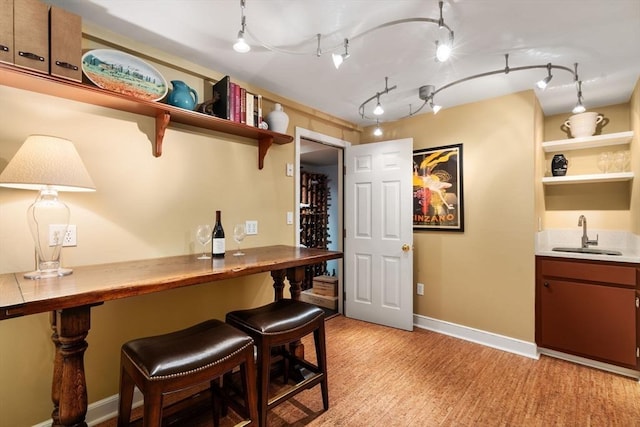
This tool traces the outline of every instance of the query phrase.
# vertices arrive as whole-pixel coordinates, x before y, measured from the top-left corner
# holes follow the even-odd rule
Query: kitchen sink
[[[562,252],[578,253],[589,254],[612,255],[616,256],[620,256],[623,254],[619,251],[606,249],[588,248],[581,248],[559,247],[554,247],[551,251]]]

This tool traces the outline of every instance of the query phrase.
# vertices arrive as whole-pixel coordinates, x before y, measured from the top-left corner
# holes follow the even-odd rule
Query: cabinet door
[[[82,82],[82,76],[81,61],[82,55],[81,41],[82,37],[81,20],[80,16],[68,12],[58,7],[52,6],[50,11],[51,65],[51,75]]]
[[[635,369],[636,365],[636,321],[635,290],[616,287],[548,279],[543,278],[539,286],[539,346]]]
[[[14,38],[13,30],[13,0],[0,0],[0,62],[13,63],[14,45],[13,36]]]
[[[42,72],[47,73],[49,69],[48,38],[49,25],[48,24],[48,5],[37,0],[22,0],[14,2],[14,39],[15,49],[14,60],[15,64],[23,67]]]

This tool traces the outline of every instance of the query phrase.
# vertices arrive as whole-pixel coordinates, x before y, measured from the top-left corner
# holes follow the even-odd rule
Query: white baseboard
[[[86,416],[86,422],[89,427],[94,426],[107,420],[116,417],[118,412],[118,403],[119,395],[116,394],[96,402],[89,404]],[[135,389],[133,399],[133,408],[143,405],[143,396],[136,387]],[[51,427],[53,421],[49,420],[35,425],[32,427]]]
[[[414,325],[417,327],[440,333],[494,348],[523,356],[534,359],[538,359],[539,357],[536,344],[504,336],[489,332],[468,327],[436,319],[425,316],[414,314]]]
[[[458,338],[494,348],[516,354],[535,359],[539,359],[540,354],[561,359],[591,367],[640,380],[640,372],[626,368],[543,348],[538,348],[536,344],[484,331],[439,320],[420,315],[414,314],[414,325],[418,327]]]

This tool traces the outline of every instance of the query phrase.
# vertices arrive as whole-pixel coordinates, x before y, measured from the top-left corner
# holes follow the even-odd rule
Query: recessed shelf
[[[292,136],[258,128],[192,111],[182,109],[158,102],[143,100],[112,92],[77,82],[71,81],[5,64],[0,63],[0,84],[16,88],[90,104],[151,117],[156,120],[156,133],[154,143],[153,155],[159,157],[162,153],[162,144],[165,131],[171,122],[192,126],[255,140],[258,142],[258,162],[259,170],[263,168],[266,153],[272,144],[286,144],[294,141]]]
[[[616,133],[592,136],[542,142],[542,147],[545,152],[554,152],[575,150],[618,145],[625,145],[630,143],[633,137],[633,131],[625,131]]]
[[[633,172],[619,172],[617,173],[607,173],[593,174],[561,176],[546,177],[542,178],[542,183],[545,185],[570,184],[592,183],[628,181],[634,178]]]

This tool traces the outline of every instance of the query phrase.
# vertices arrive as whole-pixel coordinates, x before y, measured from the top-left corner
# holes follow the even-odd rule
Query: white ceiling
[[[439,26],[428,22],[413,22],[383,28],[359,37],[355,36],[384,23],[407,18],[438,18],[438,0],[246,0],[247,39],[252,46],[251,52],[244,54],[235,53],[231,47],[240,28],[240,0],[46,0],[80,15],[84,20],[209,68],[258,86],[319,110],[364,126],[376,122],[361,117],[358,108],[362,102],[385,88],[385,76],[396,89],[380,97],[386,111],[380,122],[399,119],[423,104],[417,93],[420,86],[431,84],[439,88],[448,83],[471,75],[505,68],[504,55],[509,53],[509,67],[552,64],[572,68],[577,62],[586,108],[591,109],[601,106],[627,102],[640,74],[640,0],[444,0],[444,21],[455,33],[454,57],[444,64],[434,61],[435,41]],[[532,88],[535,82],[546,75],[546,69],[515,72],[472,80],[442,91],[435,100],[445,108]],[[554,69],[554,77],[546,90],[536,92],[546,115],[568,113],[576,103],[576,90],[571,73]],[[338,71],[333,66],[331,52],[342,53],[343,38],[350,38],[349,49],[351,56]],[[275,52],[262,47],[260,43],[299,53],[295,54]],[[322,56],[316,56],[317,33],[321,35]],[[421,112],[430,112],[427,106]]]

